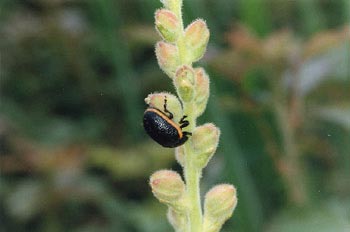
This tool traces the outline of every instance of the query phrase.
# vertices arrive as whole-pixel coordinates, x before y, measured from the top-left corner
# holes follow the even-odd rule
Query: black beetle
[[[167,100],[165,96],[164,103],[164,112],[156,108],[152,107],[147,108],[145,112],[144,111],[143,122],[144,128],[147,133],[151,138],[164,147],[168,147],[171,148],[179,146],[183,144],[187,141],[189,137],[193,133],[182,131],[182,128],[186,127],[190,124],[186,119],[187,115],[183,116],[179,122],[179,125],[173,121],[173,114],[167,110]]]

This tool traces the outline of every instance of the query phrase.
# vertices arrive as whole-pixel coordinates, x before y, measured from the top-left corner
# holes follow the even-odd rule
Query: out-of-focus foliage
[[[165,209],[152,198],[148,184],[149,175],[160,168],[178,169],[172,150],[161,148],[146,137],[141,125],[144,107],[143,98],[155,90],[172,91],[172,87],[157,65],[153,45],[159,39],[153,26],[153,12],[162,5],[158,0],[100,0],[27,0],[23,1],[3,0],[0,4],[0,95],[0,231],[126,231],[154,232],[171,230],[164,217]],[[215,0],[184,0],[184,16],[192,19],[198,17],[205,18],[212,33],[207,55],[200,65],[207,66],[211,80],[211,94],[207,111],[203,116],[203,123],[208,117],[223,130],[217,155],[204,173],[202,189],[205,193],[211,185],[220,181],[237,184],[239,202],[232,221],[225,224],[223,231],[350,231],[350,211],[350,144],[350,0],[301,0],[291,1],[269,0]]]
[[[231,79],[239,90],[238,101],[236,96],[227,96],[225,100],[232,112],[243,112],[256,119],[256,126],[265,144],[265,150],[269,155],[272,162],[283,181],[287,192],[287,200],[292,206],[311,207],[303,213],[302,220],[298,220],[300,212],[287,212],[276,219],[270,227],[271,231],[287,231],[291,230],[306,231],[327,231],[331,228],[339,228],[335,231],[343,231],[350,228],[347,216],[338,218],[339,220],[323,220],[333,214],[327,211],[323,215],[316,212],[323,211],[328,207],[327,201],[319,207],[314,206],[315,202],[320,201],[322,193],[343,195],[348,189],[348,156],[349,152],[347,142],[350,132],[348,128],[350,101],[349,91],[350,87],[349,63],[350,59],[350,27],[346,26],[338,30],[324,31],[316,34],[305,42],[297,38],[289,31],[284,30],[270,35],[263,40],[251,34],[247,28],[240,25],[227,34],[227,40],[231,48],[222,53],[210,61],[212,69]],[[347,212],[342,204],[338,202],[336,206],[343,212]],[[273,128],[270,119],[265,117],[272,117],[277,128]],[[339,166],[334,163],[338,159],[343,160],[343,164]],[[339,186],[335,189],[329,188],[329,184]],[[339,126],[337,132],[333,127]],[[331,125],[323,125],[327,121]],[[322,172],[326,169],[328,174]]]

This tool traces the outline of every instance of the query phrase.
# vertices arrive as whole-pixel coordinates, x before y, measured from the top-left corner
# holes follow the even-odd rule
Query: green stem
[[[184,144],[185,156],[184,175],[185,179],[186,187],[187,200],[189,208],[187,214],[188,219],[187,232],[202,232],[202,212],[200,194],[200,188],[201,168],[198,167],[195,162],[195,157],[196,155],[192,148],[191,143],[191,137],[188,142]],[[180,21],[181,28],[182,30],[177,42],[178,51],[181,65],[187,65],[192,66],[191,62],[188,62],[187,55],[187,49],[185,44],[184,35],[184,28],[182,16],[182,0],[177,0],[179,1],[174,1],[174,5],[172,5],[170,10],[174,12],[177,16]],[[187,103],[183,103],[184,111],[184,115],[187,115],[189,123],[188,130],[193,131],[196,126],[196,119],[193,114],[193,102],[189,102]]]
[[[187,196],[187,200],[189,204],[188,217],[189,224],[187,228],[188,232],[202,232],[202,212],[200,194],[200,187],[201,169],[196,165],[195,160],[196,155],[191,146],[191,140],[185,144],[185,158],[184,173],[186,185]],[[195,127],[196,121],[192,115],[193,109],[192,103],[189,103],[184,106],[184,111],[187,116],[188,114],[188,119],[190,123],[189,129],[192,131]]]
[[[182,16],[182,1],[180,0],[176,1],[174,1],[174,5],[171,6],[171,11],[175,13],[179,20],[181,29],[182,30],[177,42],[177,45],[179,53],[180,63],[184,65],[184,64],[191,65],[191,63],[187,62],[187,49],[185,44],[184,35],[184,26]]]
[[[189,203],[188,220],[189,218],[188,232],[202,232],[202,214],[200,198],[200,191],[199,184],[201,172],[193,163],[193,159],[194,153],[189,151],[188,146],[185,146],[186,158],[186,164],[184,168],[185,178],[187,190],[187,199]]]
[[[184,28],[183,24],[182,15],[182,0],[177,0],[179,1],[173,1],[173,4],[169,6],[170,8],[169,10],[173,12],[178,18],[179,19],[181,28]]]

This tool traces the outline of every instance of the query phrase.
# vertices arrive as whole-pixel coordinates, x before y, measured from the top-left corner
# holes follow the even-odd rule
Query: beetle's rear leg
[[[183,131],[185,132],[181,132],[183,133],[183,137],[189,138],[187,137],[192,136],[192,133],[190,132]]]

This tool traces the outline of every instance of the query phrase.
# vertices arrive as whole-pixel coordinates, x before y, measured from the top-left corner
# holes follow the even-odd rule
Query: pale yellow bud
[[[175,152],[175,157],[178,163],[183,167],[185,166],[185,149],[184,151],[185,147],[183,146],[178,146],[180,147],[176,147]]]
[[[195,86],[196,91],[194,100],[196,105],[195,112],[196,117],[200,116],[205,110],[208,101],[209,95],[209,78],[207,74],[203,68],[196,68],[195,71],[195,80],[196,88]]]
[[[176,15],[172,12],[168,10],[164,9],[161,9],[156,11],[155,16],[155,25],[157,30],[164,40],[170,42],[175,42],[178,38],[180,31],[180,23]]]
[[[214,124],[210,123],[207,123],[203,125],[195,128],[192,135],[192,140],[193,150],[196,152],[197,164],[199,167],[204,168],[208,163],[211,158],[214,154],[217,148],[219,140],[220,132],[219,128],[217,128]]]
[[[214,187],[206,194],[204,204],[204,223],[203,227],[205,232],[210,232],[219,231],[225,221],[232,216],[232,214],[237,204],[237,196],[235,187],[231,185],[227,184],[221,184]]]
[[[187,224],[187,218],[185,213],[183,212],[179,212],[174,210],[173,208],[169,207],[167,215],[168,220],[172,226],[173,226],[176,231],[184,231],[185,228]]]
[[[152,191],[154,195],[159,201],[170,204],[175,203],[184,195],[185,191],[185,185],[181,177],[177,172],[169,170],[162,170],[155,172],[150,178],[150,185],[152,189]]]
[[[195,76],[194,71],[190,66],[184,65],[177,69],[174,80],[174,84],[179,95],[183,102],[188,102],[192,100],[194,96],[195,79],[194,74]]]
[[[206,50],[207,44],[209,40],[210,33],[204,20],[200,19],[197,19],[188,26],[185,31],[185,35],[184,40],[186,44],[187,50],[188,48],[188,53],[191,57],[191,61],[194,62],[200,59],[204,54]]]
[[[180,63],[179,60],[178,48],[175,45],[161,41],[156,44],[156,46],[155,51],[159,66],[170,78],[174,78],[175,72]]]

